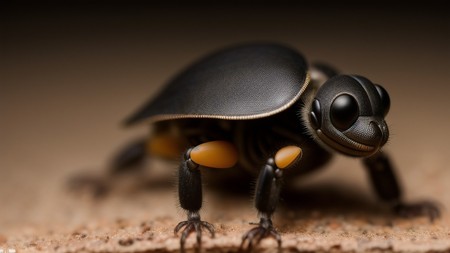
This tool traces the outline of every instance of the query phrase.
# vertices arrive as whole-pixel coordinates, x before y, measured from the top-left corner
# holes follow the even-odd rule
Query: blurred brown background
[[[10,240],[7,232],[28,224],[50,226],[49,221],[59,220],[64,224],[79,222],[76,209],[69,215],[61,213],[59,201],[53,198],[56,192],[64,192],[64,185],[69,176],[82,170],[103,172],[110,155],[129,139],[146,133],[147,128],[142,126],[127,130],[120,128],[120,121],[139,106],[173,75],[192,61],[213,50],[235,43],[257,41],[271,41],[285,43],[301,51],[308,60],[329,62],[345,73],[361,74],[384,86],[390,93],[392,104],[388,119],[392,137],[386,148],[394,157],[408,200],[433,198],[450,209],[450,112],[450,38],[448,9],[436,3],[428,1],[422,5],[337,3],[333,4],[251,3],[228,2],[212,6],[201,3],[187,4],[150,4],[142,2],[87,2],[52,2],[3,4],[0,15],[0,206],[0,245],[8,243],[20,247],[17,241]],[[322,184],[338,181],[345,187],[366,193],[371,199],[370,187],[357,160],[338,157],[328,170],[305,181],[305,185]],[[67,203],[77,203],[77,199],[61,193]],[[175,196],[165,208],[172,209],[176,202]]]

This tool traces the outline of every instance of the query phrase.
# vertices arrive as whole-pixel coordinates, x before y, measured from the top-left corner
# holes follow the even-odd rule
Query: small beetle
[[[276,208],[283,180],[309,172],[325,164],[334,153],[361,158],[369,174],[376,193],[384,201],[392,206],[395,212],[409,216],[426,215],[432,220],[439,216],[439,210],[431,203],[406,204],[402,201],[401,192],[388,156],[380,151],[389,138],[389,132],[385,119],[390,107],[390,97],[383,87],[357,75],[339,75],[330,67],[318,64],[309,69],[304,57],[292,48],[276,44],[250,44],[231,47],[212,54],[198,61],[177,76],[156,96],[125,121],[128,126],[145,120],[152,123],[153,129],[148,145],[140,142],[126,150],[116,159],[116,170],[142,159],[144,146],[148,148],[151,154],[174,159],[182,158],[179,166],[178,183],[179,202],[187,214],[187,220],[179,223],[175,228],[175,233],[183,230],[180,242],[181,252],[185,251],[185,242],[190,233],[196,232],[199,247],[201,243],[201,231],[206,228],[214,238],[214,226],[200,218],[200,210],[202,206],[202,189],[201,168],[227,168],[236,167],[251,174],[259,173],[255,195],[255,204],[260,220],[256,227],[244,234],[241,248],[253,249],[264,237],[274,237],[281,248],[281,237],[274,227],[271,219]]]

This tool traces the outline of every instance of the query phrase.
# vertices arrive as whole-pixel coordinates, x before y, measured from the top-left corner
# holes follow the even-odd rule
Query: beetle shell
[[[271,44],[253,44],[233,47],[212,54],[192,65],[182,72],[164,87],[161,92],[124,122],[129,125],[145,120],[153,122],[170,119],[187,118],[210,118],[240,120],[262,118],[275,114],[286,109],[297,101],[306,88],[309,82],[306,60],[297,51],[281,45]]]

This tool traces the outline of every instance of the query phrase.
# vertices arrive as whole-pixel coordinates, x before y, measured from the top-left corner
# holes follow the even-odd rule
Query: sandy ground
[[[145,175],[152,180],[141,180],[145,177],[128,176],[115,181],[113,190],[103,197],[94,197],[88,192],[73,192],[64,187],[62,182],[47,187],[37,195],[45,194],[45,198],[37,199],[29,199],[18,207],[8,210],[2,209],[2,220],[8,217],[2,229],[0,236],[2,246],[16,249],[20,252],[178,252],[179,238],[173,235],[173,227],[185,217],[181,208],[177,207],[177,200],[170,173],[160,173],[167,175],[157,177],[155,171]],[[348,178],[335,180],[338,173],[323,172],[321,176],[312,176],[308,183],[299,182],[300,186],[284,195],[274,221],[278,230],[283,236],[283,252],[327,251],[345,252],[448,252],[450,248],[450,237],[449,216],[445,208],[443,217],[431,224],[427,218],[406,219],[393,216],[386,207],[381,206],[364,186],[364,182],[355,183]],[[241,235],[251,227],[248,223],[257,221],[256,214],[251,201],[251,193],[246,190],[232,193],[207,186],[203,213],[203,218],[216,226],[217,234],[215,239],[204,236],[203,247],[206,252],[238,252]],[[265,239],[257,251],[274,252],[277,245],[273,240]],[[8,197],[13,199],[24,198],[18,190]],[[157,164],[151,168],[170,169],[171,165]],[[193,251],[194,241],[193,237],[188,240],[187,247]],[[436,196],[441,201],[445,200]]]
[[[333,9],[310,11],[302,9],[266,9],[250,15],[251,8],[229,14],[226,10],[187,10],[132,8],[40,8],[15,8],[2,19],[5,34],[2,38],[0,110],[0,249],[14,248],[19,252],[178,252],[179,240],[173,233],[174,226],[185,217],[177,202],[173,175],[174,165],[153,165],[138,177],[129,176],[115,181],[109,194],[101,198],[93,198],[90,194],[68,192],[67,183],[72,176],[89,173],[101,178],[106,174],[108,159],[122,144],[147,132],[147,127],[143,126],[125,131],[117,126],[119,121],[138,107],[177,71],[206,52],[237,42],[261,40],[287,43],[300,50],[310,60],[327,60],[346,72],[362,74],[383,85],[390,93],[392,104],[387,120],[391,131],[391,138],[385,149],[394,159],[407,201],[433,200],[441,204],[443,217],[431,224],[426,218],[405,219],[393,216],[376,200],[359,161],[337,156],[327,169],[298,180],[296,190],[285,194],[274,218],[275,225],[283,237],[284,252],[450,252],[450,154],[449,79],[448,70],[450,56],[447,15],[439,9],[415,8],[411,12],[403,11],[403,6],[396,11]],[[218,236],[211,240],[205,233],[203,247],[206,252],[234,252],[238,250],[242,234],[252,227],[247,223],[257,221],[250,190],[232,194],[227,188],[218,191],[206,186],[203,218],[216,226]],[[273,252],[276,246],[274,240],[263,240],[259,251]],[[189,238],[187,246],[191,250],[195,239]]]

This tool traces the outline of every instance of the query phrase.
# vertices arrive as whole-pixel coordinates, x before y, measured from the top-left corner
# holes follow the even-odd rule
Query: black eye
[[[381,107],[382,105],[383,116],[386,116],[389,111],[390,107],[390,99],[388,94],[386,90],[381,86],[377,84],[375,86],[380,96],[382,103]]]
[[[354,97],[350,95],[346,94],[342,94],[335,98],[331,106],[330,113],[332,124],[338,129],[342,131],[348,129],[355,122],[359,115],[359,109],[358,104]]]

